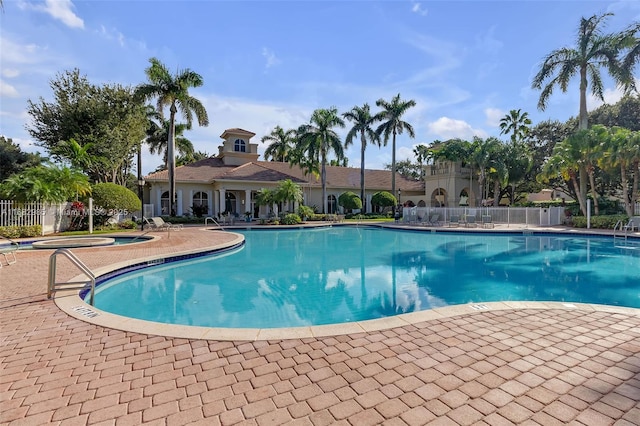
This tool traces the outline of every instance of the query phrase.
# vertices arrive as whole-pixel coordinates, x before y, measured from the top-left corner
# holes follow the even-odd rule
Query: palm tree
[[[164,169],[168,169],[168,161],[169,157],[168,152],[168,140],[171,127],[171,124],[169,120],[162,120],[162,127],[158,126],[149,130],[152,133],[147,133],[147,137],[146,142],[149,147],[149,152],[152,154],[162,154],[164,163],[165,164]],[[184,131],[188,129],[188,125],[181,123],[176,123],[174,126],[174,133],[175,149],[181,157],[188,158],[193,157],[194,153],[194,147],[191,141],[183,136]]]
[[[522,113],[520,108],[517,110],[513,109],[500,120],[500,127],[501,131],[500,134],[511,134],[511,140],[514,144],[518,141],[520,141],[529,133],[532,122],[529,118],[527,112]]]
[[[623,34],[623,38],[622,43],[624,48],[628,49],[622,61],[622,79],[627,91],[635,90],[635,78],[633,71],[640,60],[640,22],[635,22]]]
[[[496,153],[499,151],[501,143],[498,139],[492,137],[485,140],[478,137],[474,137],[470,152],[467,158],[472,166],[478,166],[478,183],[482,194],[481,195],[483,201],[487,198],[487,192],[485,188],[485,184],[488,173],[490,173],[492,169],[497,169],[495,162],[497,157]]]
[[[162,118],[164,107],[169,106],[170,115],[169,124],[170,122],[167,146],[169,178],[169,191],[170,197],[169,204],[171,216],[175,215],[176,194],[175,189],[175,116],[179,110],[182,114],[188,129],[192,127],[194,113],[200,126],[206,126],[210,123],[206,110],[201,102],[189,94],[188,89],[192,87],[199,87],[203,85],[203,80],[200,75],[189,69],[178,71],[175,75],[171,75],[165,65],[155,58],[150,58],[151,65],[145,70],[149,82],[138,86],[136,90],[136,95],[145,100],[157,98],[157,109]]]
[[[622,45],[620,35],[602,34],[601,28],[612,13],[607,13],[600,15],[594,15],[587,19],[581,18],[575,48],[566,47],[555,50],[545,57],[540,69],[533,79],[532,85],[533,89],[542,89],[538,104],[539,110],[544,110],[555,86],[559,86],[562,91],[566,92],[571,78],[578,74],[579,78],[580,101],[579,114],[579,129],[584,130],[588,128],[587,97],[587,89],[590,81],[592,94],[604,102],[603,92],[604,94],[603,84],[600,72],[600,67],[605,66],[611,75],[621,83],[622,79],[619,62],[617,56]]]
[[[416,161],[418,162],[420,169],[420,175],[421,179],[424,179],[424,162],[428,160],[432,157],[432,153],[429,148],[425,144],[420,144],[414,147],[413,152],[416,157]]]
[[[327,213],[326,180],[326,172],[327,156],[332,150],[338,159],[344,158],[343,147],[339,137],[333,129],[335,127],[346,127],[344,122],[338,115],[337,107],[332,107],[328,109],[318,109],[314,111],[310,120],[310,124],[302,125],[298,130],[298,141],[301,151],[307,153],[307,155],[321,165],[322,199],[323,197],[323,213]]]
[[[295,209],[295,203],[301,203],[303,200],[303,193],[301,187],[296,183],[289,179],[281,181],[275,191],[275,201],[289,204],[293,203],[294,205],[288,207],[294,207],[290,210],[292,211]]]
[[[640,153],[640,132],[633,132],[628,129],[618,127],[608,128],[609,136],[605,144],[605,151],[603,161],[604,165],[614,168],[619,166],[621,179],[621,183],[625,205],[625,209],[628,216],[633,216],[633,207],[637,199],[638,183],[640,179],[639,175]],[[631,191],[629,191],[627,171],[630,167],[634,171]]]
[[[295,143],[296,139],[295,140],[296,133],[294,129],[284,130],[280,126],[276,126],[270,134],[262,137],[261,142],[271,142],[269,146],[266,149],[264,155],[265,161],[270,158],[274,161],[284,162],[288,161],[289,155]]]
[[[402,121],[402,117],[407,110],[416,105],[415,100],[401,101],[399,92],[390,102],[380,99],[375,102],[377,106],[383,108],[383,111],[379,112],[375,117],[377,121],[384,121],[376,130],[377,135],[384,135],[383,142],[386,147],[390,137],[392,137],[392,194],[396,195],[396,187],[395,183],[396,171],[396,135],[401,134],[406,130],[411,138],[415,138],[415,133],[413,127],[408,122]]]
[[[353,123],[353,127],[349,131],[345,139],[345,147],[349,146],[353,143],[353,139],[359,134],[360,138],[361,148],[360,195],[360,199],[363,204],[363,209],[365,209],[365,152],[367,144],[367,139],[378,146],[380,146],[380,137],[371,127],[376,120],[371,114],[369,105],[366,102],[362,107],[354,106],[351,111],[343,113],[343,117]]]

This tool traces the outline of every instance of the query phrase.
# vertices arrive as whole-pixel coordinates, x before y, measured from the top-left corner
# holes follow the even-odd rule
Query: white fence
[[[456,215],[461,217],[471,215],[476,218],[476,222],[480,223],[483,215],[491,216],[492,223],[511,224],[525,224],[529,226],[552,226],[562,224],[564,219],[564,208],[560,207],[540,208],[492,207],[473,208],[467,207],[458,207],[454,208],[448,207],[404,207],[402,222],[417,222],[426,221],[431,215],[438,214],[440,222],[448,222],[452,215]]]
[[[70,221],[70,216],[66,214],[68,207],[67,203],[54,205],[35,202],[21,203],[9,200],[0,200],[0,226],[31,226],[40,225],[42,230],[42,235],[62,231],[68,228]]]

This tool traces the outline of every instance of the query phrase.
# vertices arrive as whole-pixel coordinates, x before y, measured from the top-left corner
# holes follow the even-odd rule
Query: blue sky
[[[640,2],[636,1],[334,1],[139,1],[4,0],[4,12],[0,16],[0,133],[20,144],[24,151],[35,152],[38,148],[25,129],[31,118],[26,114],[27,100],[53,100],[49,82],[60,72],[77,68],[94,84],[115,83],[134,86],[144,81],[149,58],[157,57],[171,70],[190,68],[203,76],[204,86],[190,91],[205,104],[211,123],[208,127],[195,127],[185,134],[201,152],[217,153],[223,129],[238,127],[255,132],[254,143],[278,125],[290,129],[307,122],[314,109],[336,106],[341,113],[366,102],[376,111],[375,100],[401,94],[402,99],[414,99],[417,105],[404,116],[415,128],[415,140],[404,134],[398,137],[397,159],[413,158],[412,147],[439,139],[499,136],[498,121],[512,108],[528,112],[534,124],[547,119],[565,120],[578,114],[578,89],[575,81],[566,93],[556,90],[544,112],[537,109],[539,93],[529,87],[543,57],[554,49],[574,45],[579,19],[599,13],[614,12],[605,30],[618,32],[640,18]],[[366,167],[380,169],[391,162],[391,142],[385,147],[367,147]],[[143,172],[148,173],[161,163],[161,157],[144,153]],[[605,101],[615,103],[621,96],[613,83],[606,79]],[[359,145],[346,149],[350,166],[359,167]],[[601,104],[589,99],[589,110]]]

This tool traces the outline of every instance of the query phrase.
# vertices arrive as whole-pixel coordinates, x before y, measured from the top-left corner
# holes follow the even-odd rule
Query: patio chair
[[[18,243],[6,237],[0,236],[0,255],[2,255],[7,265],[8,266],[16,263],[17,259],[15,254],[20,247]],[[0,269],[3,266],[0,260]]]
[[[429,216],[428,223],[431,226],[439,226],[441,225],[440,220],[440,214],[433,214]]]
[[[483,228],[494,228],[494,224],[490,215],[482,215],[482,224]]]
[[[448,225],[450,227],[456,227],[460,226],[460,216],[458,215],[451,215],[449,220]]]
[[[636,216],[638,217],[631,217],[628,222],[623,228],[624,230],[633,232],[637,230],[638,231],[640,231],[640,216]]]
[[[183,224],[173,224],[165,221],[160,217],[152,217],[150,222],[145,219],[150,226],[150,230],[156,230],[167,231],[171,230],[176,231],[183,229]]]
[[[465,227],[475,227],[477,226],[476,219],[475,215],[469,215],[465,217]]]

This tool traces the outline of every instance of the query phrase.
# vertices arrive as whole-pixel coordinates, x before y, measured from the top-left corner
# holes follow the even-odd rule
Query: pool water
[[[29,250],[34,249],[33,243],[44,242],[53,242],[57,240],[77,240],[97,238],[109,238],[114,240],[113,244],[99,245],[101,246],[120,245],[127,244],[138,243],[150,240],[152,237],[144,236],[114,236],[110,235],[106,237],[99,235],[95,236],[78,236],[54,238],[40,240],[28,241],[21,241],[19,245],[20,250]],[[72,243],[69,247],[77,248]]]
[[[94,306],[105,311],[130,317],[165,323],[214,327],[260,328],[307,326],[367,320],[450,305],[496,301],[559,301],[606,304],[640,308],[640,243],[633,250],[615,247],[612,237],[581,237],[546,234],[540,235],[402,231],[373,228],[335,227],[311,230],[240,231],[246,238],[246,245],[232,252],[156,266],[120,276],[98,285]]]

